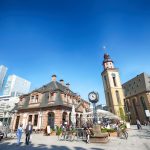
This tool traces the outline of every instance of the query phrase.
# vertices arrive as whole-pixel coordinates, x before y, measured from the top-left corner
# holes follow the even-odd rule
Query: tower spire
[[[115,67],[114,66],[112,59],[111,59],[109,54],[107,52],[106,54],[106,46],[103,46],[103,50],[105,51],[104,53],[104,57],[103,64],[104,70],[106,69],[110,69]]]

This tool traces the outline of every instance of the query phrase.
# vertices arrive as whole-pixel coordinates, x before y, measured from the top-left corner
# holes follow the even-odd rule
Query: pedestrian
[[[137,130],[142,129],[141,123],[140,123],[139,119],[136,119],[137,129],[139,129]]]
[[[89,143],[90,139],[90,135],[91,133],[89,128],[86,128],[86,142]]]
[[[29,145],[30,138],[32,133],[33,127],[30,121],[26,127],[26,145]]]
[[[17,130],[16,134],[17,138],[17,145],[21,144],[20,143],[21,138],[22,136],[23,130],[22,126],[23,126],[21,123]]]

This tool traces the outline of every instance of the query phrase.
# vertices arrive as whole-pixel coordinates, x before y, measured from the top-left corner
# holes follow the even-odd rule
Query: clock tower
[[[103,82],[105,95],[106,101],[107,106],[109,111],[122,118],[123,120],[124,118],[124,95],[122,87],[119,73],[118,69],[114,67],[114,64],[112,60],[108,54],[104,54],[103,67],[103,72],[101,73]]]

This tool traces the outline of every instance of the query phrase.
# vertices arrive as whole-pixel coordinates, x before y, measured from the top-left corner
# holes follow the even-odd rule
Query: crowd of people
[[[121,133],[125,133],[127,126],[126,127],[126,122],[117,120],[115,124],[112,125],[114,125],[113,127],[117,132],[117,136],[119,137]],[[73,126],[65,124],[64,124],[60,126],[62,133],[61,135],[64,139],[71,138],[70,134],[67,133],[72,133],[68,131],[73,131]],[[26,136],[25,141],[26,145],[28,145],[30,141],[32,132],[33,131],[33,127],[31,123],[32,122],[29,122],[25,129],[25,134]],[[91,132],[92,128],[92,124],[88,122],[85,124],[83,124],[82,128],[84,129],[86,136],[86,142],[89,143],[90,139]],[[23,125],[21,123],[20,126],[18,128],[16,133],[17,137],[17,143],[19,146],[21,138],[24,131],[23,129]],[[100,125],[102,126],[100,127],[109,129],[112,128],[109,123],[111,122],[102,122],[104,123]],[[137,127],[138,130],[142,129],[142,127],[141,123],[139,119],[136,119],[136,123]],[[51,130],[50,126],[47,126],[46,129],[47,135],[50,135],[51,131]],[[145,123],[144,125],[148,125],[148,122],[147,124]]]

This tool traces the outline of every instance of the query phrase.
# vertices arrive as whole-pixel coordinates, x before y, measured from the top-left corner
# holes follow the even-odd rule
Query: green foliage
[[[103,133],[108,132],[113,133],[111,132],[115,132],[115,130],[114,129],[110,129],[105,128],[101,129],[102,134]]]
[[[56,130],[56,135],[60,136],[59,135],[63,132],[62,131],[61,127],[58,127],[57,125]]]
[[[51,131],[55,131],[55,129],[53,128],[51,128]]]
[[[107,128],[102,128],[101,131],[103,133],[107,132]]]
[[[125,120],[126,118],[122,108],[120,106],[119,110],[120,116],[122,120]]]
[[[74,133],[76,132],[76,129],[74,128],[73,127],[71,131]]]

